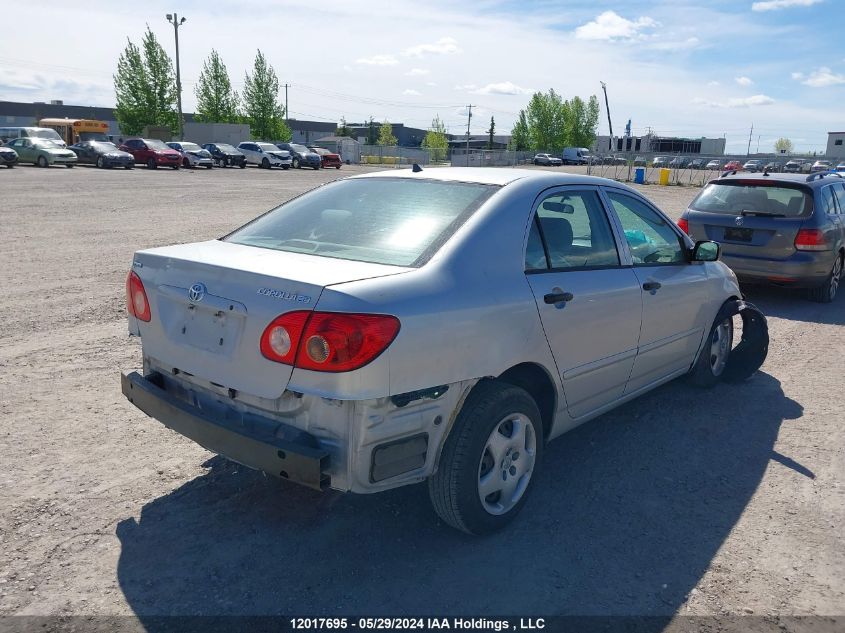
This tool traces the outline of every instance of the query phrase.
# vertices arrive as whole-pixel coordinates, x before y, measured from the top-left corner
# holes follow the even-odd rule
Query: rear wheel
[[[49,164],[47,160],[44,156],[39,156],[37,160],[37,165],[40,167],[45,168],[49,166]]]
[[[157,169],[157,165],[155,159],[151,158],[149,159],[148,159],[146,164],[148,169]]]
[[[130,163],[130,164],[125,165],[125,169],[130,170],[134,168],[134,165]]]
[[[261,167],[265,169],[269,169],[271,168],[269,159],[265,157],[262,161],[261,163]]]
[[[338,165],[337,164],[336,169],[340,169],[341,167],[342,166]]]
[[[208,164],[207,166],[206,164],[206,169],[212,169],[213,165],[212,164]]]
[[[246,167],[246,162],[245,160],[241,162],[239,166],[242,170],[243,169]]]
[[[294,158],[292,161],[292,165],[293,167],[298,169],[301,167],[300,162],[298,158]]]
[[[185,168],[189,168],[191,167],[190,163],[187,158],[184,158],[182,162],[182,166]]]
[[[66,163],[66,167],[69,168],[73,168],[75,165],[72,163]]]
[[[105,163],[104,158],[101,156],[97,158],[96,164],[97,168],[103,169],[105,167]]]
[[[690,375],[689,379],[694,385],[702,387],[710,387],[714,385],[720,380],[728,361],[732,347],[733,339],[733,318],[729,317],[712,325],[709,336]]]
[[[843,272],[843,255],[840,253],[837,257],[830,273],[822,285],[809,290],[809,298],[814,301],[821,303],[830,303],[835,299]]]
[[[429,480],[429,494],[435,510],[441,519],[453,527],[471,534],[484,534],[502,528],[515,517],[525,503],[535,469],[539,466],[543,445],[541,417],[535,402],[527,392],[518,387],[496,381],[484,381],[476,386],[465,403],[444,445],[437,470]]]

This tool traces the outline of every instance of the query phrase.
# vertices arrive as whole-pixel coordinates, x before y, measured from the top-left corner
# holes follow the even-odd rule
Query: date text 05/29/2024
[[[295,630],[340,630],[349,629],[372,630],[445,630],[476,631],[540,630],[545,628],[545,620],[541,618],[520,618],[515,622],[483,618],[415,618],[411,617],[357,618],[320,618],[296,617],[289,620],[291,628]]]

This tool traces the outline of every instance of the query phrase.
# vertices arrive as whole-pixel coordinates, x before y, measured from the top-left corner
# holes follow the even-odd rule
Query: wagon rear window
[[[728,183],[710,183],[690,205],[691,210],[736,215],[746,212],[751,214],[770,215],[785,217],[797,217],[811,213],[813,208],[812,195],[801,186],[789,186],[782,183],[771,185],[735,181]]]
[[[498,188],[491,185],[398,178],[347,179],[330,184],[303,195],[256,219],[222,239],[235,243],[292,252],[297,252],[357,261],[403,266],[419,266],[425,263],[454,233]]]

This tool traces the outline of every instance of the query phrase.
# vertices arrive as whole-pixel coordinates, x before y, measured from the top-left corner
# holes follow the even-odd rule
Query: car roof
[[[811,187],[817,187],[834,182],[845,182],[845,178],[843,178],[837,174],[825,172],[817,172],[814,174],[794,174],[786,173],[770,174],[766,175],[762,174],[752,174],[742,173],[732,174],[718,178],[710,182],[725,182],[733,180],[740,180],[773,183],[781,182],[784,183],[801,184]],[[821,177],[820,174],[826,174]]]
[[[386,170],[353,176],[352,179],[369,178],[406,178],[485,184],[503,186],[518,181],[532,181],[544,186],[575,185],[602,185],[634,190],[619,182],[610,179],[564,172],[533,169],[486,167],[427,167],[416,173],[410,169]]]

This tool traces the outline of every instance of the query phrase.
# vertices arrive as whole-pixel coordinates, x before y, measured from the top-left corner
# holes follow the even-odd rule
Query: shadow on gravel
[[[372,496],[321,494],[270,479],[217,457],[208,461],[209,472],[145,506],[139,520],[122,521],[116,530],[122,546],[118,567],[119,584],[134,612],[153,629],[156,615],[176,614],[425,615],[669,615],[676,611],[702,576],[754,494],[773,455],[773,447],[782,422],[800,417],[803,407],[783,394],[778,380],[760,372],[747,383],[700,391],[676,381],[550,443],[534,492],[519,518],[505,531],[484,539],[468,537],[440,524],[430,507],[424,484]]]
[[[826,304],[815,303],[809,300],[805,290],[783,288],[759,285],[750,285],[741,287],[748,301],[752,302],[768,317],[777,317],[793,321],[831,325],[845,325],[845,289],[842,289],[833,302]],[[842,283],[839,288],[844,288]]]

